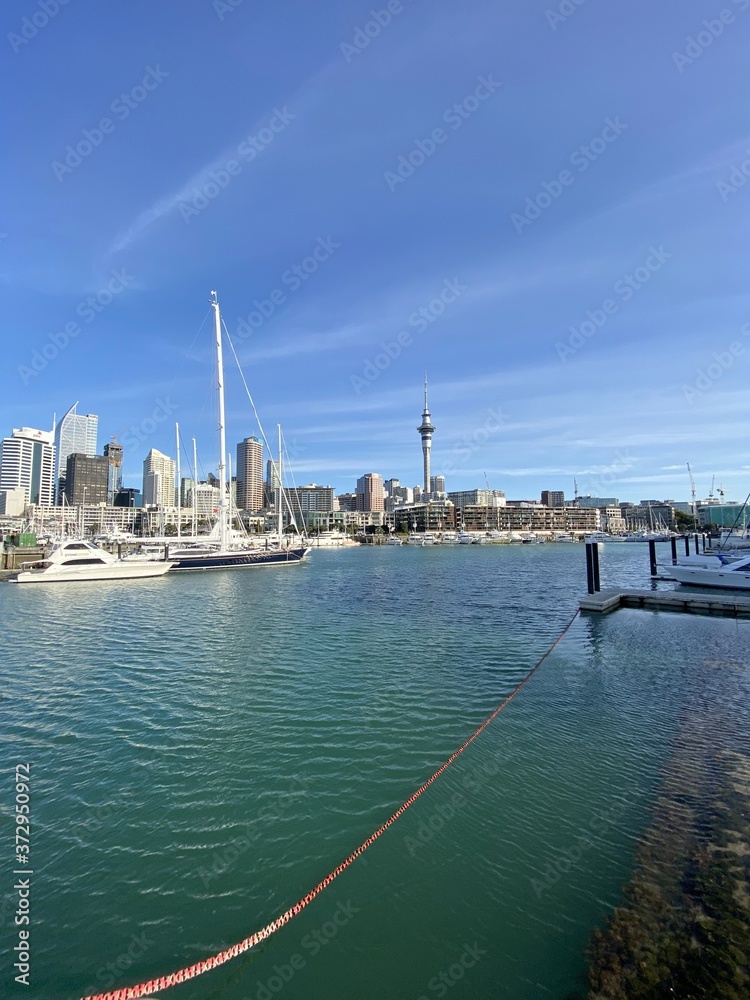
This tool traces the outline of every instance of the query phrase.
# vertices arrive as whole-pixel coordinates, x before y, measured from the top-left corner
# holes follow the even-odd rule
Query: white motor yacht
[[[681,584],[713,588],[745,590],[750,592],[750,555],[728,563],[723,557],[718,557],[710,564],[706,564],[709,557],[700,557],[700,562],[694,560],[692,564],[683,563],[669,568],[669,574]]]
[[[120,559],[91,542],[83,540],[63,540],[53,547],[48,557],[22,565],[13,582],[24,583],[51,582],[141,579],[162,576],[168,572],[174,564],[168,561]]]

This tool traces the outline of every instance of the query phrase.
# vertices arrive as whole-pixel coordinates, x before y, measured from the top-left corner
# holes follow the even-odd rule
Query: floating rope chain
[[[133,986],[83,998],[83,1000],[136,1000],[190,980],[227,962],[266,940],[305,908],[347,868],[358,858],[428,789],[474,740],[485,730],[522,689],[559,644],[579,614],[578,610],[562,632],[537,663],[497,708],[466,740],[376,831],[297,903],[260,930],[231,947],[211,957],[169,975]]]

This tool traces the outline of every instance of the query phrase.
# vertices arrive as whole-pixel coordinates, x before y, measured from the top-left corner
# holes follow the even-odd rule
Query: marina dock
[[[657,610],[741,618],[750,618],[750,596],[729,592],[710,594],[685,591],[616,590],[611,589],[585,595],[579,605],[581,611],[605,614],[624,608],[638,608],[646,610]]]

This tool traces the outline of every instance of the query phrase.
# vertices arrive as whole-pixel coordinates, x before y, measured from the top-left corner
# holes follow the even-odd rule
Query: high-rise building
[[[175,465],[174,461],[157,450],[152,448],[143,464],[143,506],[155,506],[163,508],[174,507],[176,502],[175,483]]]
[[[108,463],[108,472],[107,503],[113,505],[116,494],[122,487],[122,473],[123,447],[114,441],[105,445],[103,449],[103,454]]]
[[[18,429],[14,429],[10,438],[3,439],[0,445],[0,491],[23,489],[26,503],[39,505],[53,505],[55,496],[54,478],[55,466],[55,456],[54,433],[25,427]]]
[[[430,493],[445,493],[445,476],[430,476]]]
[[[368,512],[384,510],[384,498],[383,481],[380,475],[375,473],[369,473],[358,479],[356,486],[356,511]]]
[[[428,406],[428,394],[427,377],[425,374],[424,389],[424,408],[421,425],[417,429],[420,434],[422,442],[423,460],[423,469],[424,491],[430,493],[430,460],[432,440],[432,435],[436,428],[431,422],[431,418]]]
[[[392,478],[385,481],[384,484],[384,489],[387,495],[392,497],[394,494],[394,490],[400,488],[401,484],[399,478]]]
[[[77,401],[56,425],[54,441],[56,451],[55,482],[57,493],[57,502],[60,503],[65,487],[65,478],[68,456],[74,452],[90,456],[97,455],[98,416],[91,414],[77,414]]]
[[[256,437],[252,436],[245,439],[237,445],[237,462],[236,466],[237,492],[237,507],[241,510],[252,512],[260,511],[263,506],[263,443]]]
[[[65,497],[68,505],[87,504],[99,504],[108,502],[108,486],[109,462],[105,456],[89,456],[78,453],[72,453],[67,459],[65,479]]]
[[[541,492],[541,504],[548,507],[559,508],[564,507],[565,500],[563,491],[551,491],[545,490]]]

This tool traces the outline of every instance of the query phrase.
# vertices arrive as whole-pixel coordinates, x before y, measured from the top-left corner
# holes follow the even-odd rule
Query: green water
[[[5,638],[1,675],[4,858],[1,917],[4,959],[2,995],[68,999],[166,974],[238,942],[294,903],[356,847],[448,756],[520,680],[569,621],[584,585],[582,546],[551,545],[364,549],[314,552],[308,565],[290,569],[181,575],[137,584],[0,587],[0,612]],[[247,955],[163,995],[200,1000],[451,998],[563,998],[586,987],[585,947],[591,932],[618,902],[683,711],[706,695],[747,706],[749,631],[734,621],[632,611],[577,620],[563,642],[513,703],[400,820],[293,922]],[[13,925],[12,775],[19,760],[32,767],[32,975],[29,989],[15,983],[7,956],[18,935]],[[603,584],[647,584],[647,553],[641,545],[619,545],[603,552]]]

